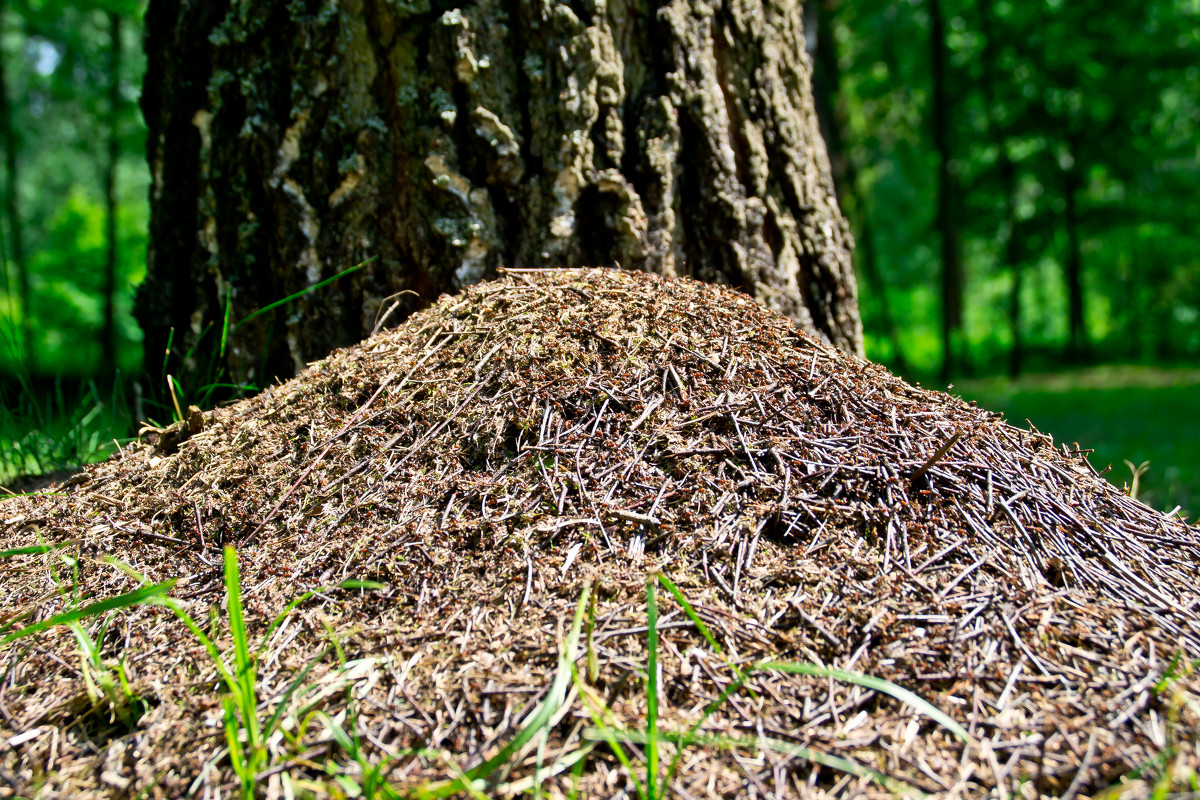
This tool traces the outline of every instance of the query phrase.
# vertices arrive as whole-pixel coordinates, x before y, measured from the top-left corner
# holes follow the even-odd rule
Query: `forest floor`
[[[912,387],[881,368],[827,347],[738,293],[704,284],[605,270],[517,273],[469,289],[251,399],[204,414],[197,410],[43,495],[0,501],[0,797],[361,796],[733,797],[949,795],[1012,798],[1116,792],[1139,797],[1194,785],[1200,760],[1200,593],[1200,530],[1135,501],[1102,479],[1079,451],[948,395]]]

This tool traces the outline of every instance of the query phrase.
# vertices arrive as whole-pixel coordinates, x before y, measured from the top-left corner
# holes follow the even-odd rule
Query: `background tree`
[[[843,131],[847,124],[845,104],[840,91],[841,73],[838,44],[831,23],[841,0],[811,0],[804,4],[808,48],[813,61],[813,81],[815,105],[828,154],[839,205],[851,221],[855,230],[856,248],[856,262],[870,290],[859,300],[875,304],[890,347],[889,357],[896,369],[904,373],[908,367],[900,344],[899,327],[892,311],[886,279],[879,267],[879,260],[870,225],[870,210],[858,188],[859,170],[854,158],[847,152]]]
[[[104,271],[104,309],[101,335],[102,367],[106,373],[115,367],[117,346],[115,332],[119,257],[118,212],[119,201],[117,181],[120,158],[121,92],[121,67],[124,45],[122,37],[122,16],[112,10],[108,14],[110,60],[108,73],[107,146],[104,180],[106,253]]]
[[[13,286],[0,331],[0,371],[59,376],[102,376],[109,382],[114,367],[129,371],[140,364],[136,347],[141,337],[130,315],[131,287],[144,275],[147,178],[144,157],[144,134],[136,104],[144,63],[140,51],[140,3],[130,0],[79,3],[60,0],[5,2],[0,10],[1,50],[7,106],[0,121],[11,133],[5,137],[5,229]]]
[[[905,353],[918,373],[930,374],[942,366],[946,328],[939,316],[943,256],[937,250],[939,157],[933,122],[936,111],[934,52],[919,45],[932,40],[938,10],[943,20],[945,86],[953,101],[946,132],[960,198],[956,203],[964,285],[961,344],[964,360],[976,372],[1027,368],[1048,369],[1078,359],[1176,358],[1200,352],[1199,232],[1181,221],[1200,212],[1196,128],[1200,54],[1200,7],[1180,0],[1120,0],[1114,3],[1002,2],[995,0],[939,0],[905,4],[863,0],[834,5],[830,25],[839,49],[838,101],[845,106],[844,149],[860,167],[859,193],[874,210],[870,220]],[[888,327],[869,295],[864,305],[867,352],[891,361]]]
[[[233,4],[194,0],[152,0],[146,20],[149,66],[143,98],[153,179],[149,271],[137,305],[150,363],[157,362],[173,331],[177,351],[220,352],[223,324],[311,286],[373,255],[379,259],[359,272],[232,331],[224,352],[233,376],[257,380],[293,372],[334,346],[360,340],[400,290],[405,312],[505,266],[522,269],[610,264],[739,285],[820,336],[855,353],[863,351],[847,227],[838,210],[813,107],[798,4],[680,0],[661,4],[611,3],[352,3],[337,7],[280,0]]]
[[[6,241],[0,254],[5,260],[5,279],[9,313],[20,314],[20,343],[13,341],[14,348],[31,366],[35,365],[36,352],[33,346],[32,319],[30,312],[30,279],[23,243],[24,233],[19,204],[18,191],[19,180],[18,161],[19,144],[13,119],[14,113],[10,99],[11,89],[5,65],[8,56],[0,49],[0,136],[3,140],[5,171],[3,198]],[[8,15],[4,3],[0,3],[0,42],[3,42],[4,24]],[[10,262],[15,282],[10,275]]]
[[[954,69],[950,59],[943,0],[928,0],[931,86],[931,137],[937,157],[937,208],[935,221],[940,247],[940,289],[942,352],[942,379],[949,380],[961,358],[960,352],[963,317],[964,270],[961,261],[958,216],[960,196],[956,159],[952,109],[956,105],[950,85]]]

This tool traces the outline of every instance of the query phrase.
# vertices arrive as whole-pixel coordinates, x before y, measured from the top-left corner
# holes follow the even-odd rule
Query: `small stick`
[[[660,527],[662,524],[661,520],[651,515],[645,515],[633,511],[622,509],[610,509],[608,512],[610,516],[626,521],[645,525],[649,527]]]
[[[662,403],[665,398],[659,397],[650,401],[646,406],[643,412],[629,427],[628,432],[633,433],[646,421],[658,406]]]
[[[910,479],[910,483],[914,483],[947,454],[952,447],[956,444],[963,435],[961,428],[958,428],[947,442],[940,447],[914,474]]]
[[[136,530],[122,526],[113,521],[107,514],[103,517],[109,524],[112,529],[135,536],[139,537],[145,540],[161,544],[184,547],[188,547],[189,543],[183,540],[173,537],[165,536],[147,531],[142,531]]]
[[[1070,785],[1062,796],[1063,800],[1072,800],[1078,793],[1082,785],[1094,754],[1097,736],[1097,729],[1093,728],[1090,734],[1087,749],[1083,760]]]

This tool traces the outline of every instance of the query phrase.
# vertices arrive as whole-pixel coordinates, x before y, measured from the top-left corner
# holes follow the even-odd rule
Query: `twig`
[[[914,483],[947,454],[952,447],[959,441],[963,434],[961,429],[956,429],[950,439],[944,444],[914,473],[910,479],[910,483]]]

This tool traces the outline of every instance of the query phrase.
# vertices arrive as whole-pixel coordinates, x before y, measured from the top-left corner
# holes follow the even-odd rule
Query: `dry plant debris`
[[[609,722],[646,732],[647,574],[669,575],[739,669],[772,658],[835,666],[889,680],[924,697],[967,727],[977,743],[969,747],[907,705],[858,685],[791,674],[760,672],[701,724],[702,733],[741,739],[771,737],[881,771],[926,793],[1008,797],[1090,793],[1157,763],[1196,765],[1199,720],[1195,716],[1196,679],[1183,669],[1200,655],[1200,531],[1129,499],[1100,478],[1081,453],[950,396],[913,387],[879,367],[828,348],[733,290],[606,269],[516,273],[473,287],[253,398],[212,412],[169,449],[147,440],[78,475],[61,493],[0,503],[0,550],[51,542],[63,548],[4,561],[0,597],[6,618],[43,619],[75,603],[130,592],[138,581],[105,557],[116,558],[154,582],[181,577],[173,592],[201,621],[222,614],[221,545],[236,544],[252,635],[302,591],[354,577],[385,582],[385,591],[329,593],[305,603],[272,635],[259,665],[262,712],[290,719],[308,702],[356,728],[370,761],[395,754],[385,773],[400,790],[447,777],[496,753],[547,689],[583,588],[596,587],[595,624],[585,635],[596,662],[572,688],[547,742],[521,751],[487,792],[500,795],[530,786],[536,769],[547,796],[633,794],[633,782],[606,744],[585,740],[588,698],[606,705]],[[0,794],[38,791],[40,797],[227,796],[234,786],[221,728],[221,685],[206,653],[164,608],[138,607],[112,616],[102,643],[108,657],[122,657],[148,711],[134,730],[115,729],[88,708],[73,638],[59,628],[0,650]],[[681,797],[888,794],[877,784],[770,749],[689,745],[668,790]],[[660,730],[684,732],[737,676],[667,593],[659,594]],[[271,740],[273,767],[259,776],[269,797],[303,778],[326,778],[328,762],[356,773],[325,727],[312,721],[295,742]],[[558,770],[584,747],[593,747],[578,774]],[[288,682],[314,662],[303,691],[286,697]],[[1181,675],[1174,691],[1158,691],[1172,669]]]

